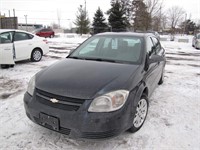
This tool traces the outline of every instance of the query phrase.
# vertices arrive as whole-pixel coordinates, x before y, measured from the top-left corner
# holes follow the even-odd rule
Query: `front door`
[[[14,61],[14,48],[12,40],[12,32],[3,32],[5,33],[1,33],[0,36],[0,65],[15,64]]]
[[[32,48],[33,47],[30,35],[26,33],[22,32],[15,32],[14,37],[14,44],[16,55],[16,56],[15,60],[18,61],[22,60],[29,59],[31,54]]]

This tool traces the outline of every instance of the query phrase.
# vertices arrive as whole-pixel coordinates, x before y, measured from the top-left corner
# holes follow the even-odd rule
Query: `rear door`
[[[0,36],[0,64],[14,64],[14,52],[12,38],[13,40],[12,35],[13,35],[12,33],[14,32],[3,32],[5,33],[1,33]]]
[[[149,93],[151,94],[158,83],[157,79],[159,75],[159,63],[157,62],[150,64],[147,71],[145,77],[146,75],[146,83],[149,89]],[[147,38],[147,44],[146,42],[147,48],[147,58],[148,56],[147,60],[151,58],[154,55],[156,55],[156,49],[152,47],[155,47],[155,45],[151,36],[150,36],[148,37]]]
[[[18,61],[28,59],[30,58],[31,54],[32,51],[34,46],[33,47],[33,43],[32,41],[33,35],[23,32],[15,32],[14,37],[14,44],[16,55],[16,59],[15,57],[16,61]]]
[[[155,54],[160,56],[165,57],[165,51],[162,47],[158,39],[154,37],[152,37],[152,40],[154,44],[155,50]],[[165,61],[160,61],[162,62],[157,62],[158,66],[157,69],[157,73],[156,82],[160,80],[161,75],[164,70],[163,69],[164,67],[162,66],[165,66]]]

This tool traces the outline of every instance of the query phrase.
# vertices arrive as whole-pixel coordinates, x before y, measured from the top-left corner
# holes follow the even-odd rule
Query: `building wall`
[[[17,29],[18,27],[18,18],[16,17],[1,17],[0,20],[0,29]]]

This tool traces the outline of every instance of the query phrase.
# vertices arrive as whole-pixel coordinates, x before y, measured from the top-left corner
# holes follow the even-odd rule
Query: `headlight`
[[[35,76],[33,76],[29,82],[28,86],[27,91],[32,97],[34,92],[35,86]]]
[[[90,112],[109,112],[114,111],[119,109],[123,106],[126,101],[129,94],[129,91],[123,90],[119,90],[117,91],[111,92],[102,96],[95,98],[92,102],[88,110]]]

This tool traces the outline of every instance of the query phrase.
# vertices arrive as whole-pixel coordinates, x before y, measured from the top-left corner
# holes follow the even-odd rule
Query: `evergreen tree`
[[[121,6],[123,5],[117,0],[111,0],[111,8],[112,9],[108,10],[107,14],[109,15],[108,22],[109,20],[109,24],[111,27],[111,31],[118,32],[122,31],[126,31],[126,29],[128,25],[127,23],[126,12],[125,8]]]
[[[195,23],[189,19],[187,20],[183,22],[182,22],[180,26],[183,31],[185,34],[189,34],[190,32],[193,33],[194,33],[196,28],[197,28],[196,25],[196,23]]]
[[[151,25],[151,17],[149,13],[147,11],[147,7],[144,2],[143,0],[133,0],[132,3],[133,20],[134,23],[133,24],[135,32],[137,30],[147,31],[146,30],[150,29]]]
[[[76,16],[76,19],[74,23],[77,27],[77,33],[82,34],[80,35],[85,34],[86,34],[90,32],[90,25],[89,27],[90,22],[86,11],[84,10],[83,9],[81,4],[79,8],[78,7],[78,12]]]
[[[128,26],[130,26],[131,22],[131,6],[132,0],[119,0],[119,2],[124,10],[125,10],[126,20],[127,27]]]
[[[105,20],[102,10],[101,11],[100,6],[97,10],[93,19],[93,25],[92,23],[94,34],[95,34],[103,32],[106,32],[108,29],[107,23],[105,22],[106,18]]]

